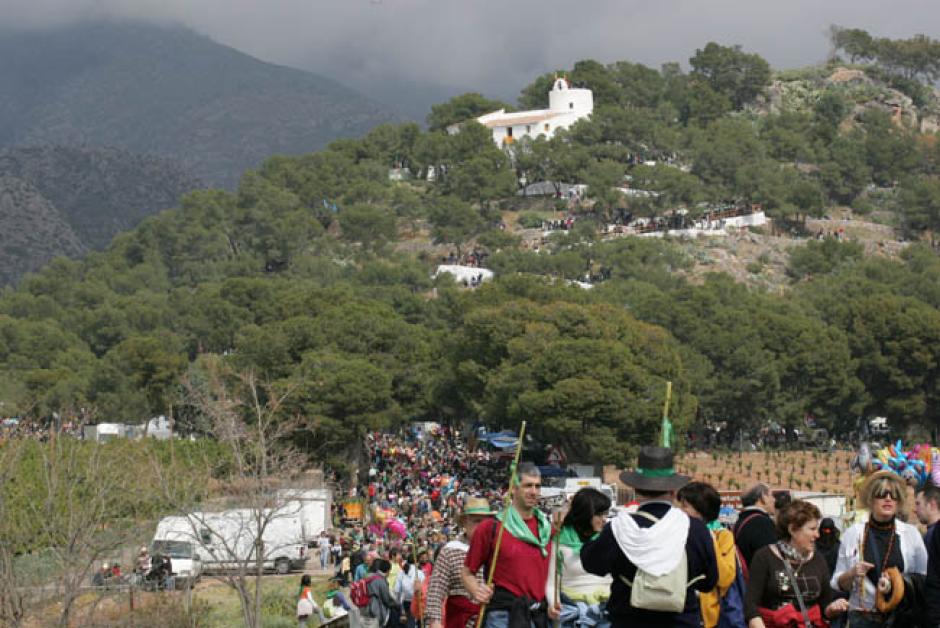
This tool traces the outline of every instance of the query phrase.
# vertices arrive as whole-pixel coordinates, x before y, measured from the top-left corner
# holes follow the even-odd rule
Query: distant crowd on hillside
[[[83,438],[83,424],[75,420],[68,420],[57,425],[55,421],[42,422],[10,417],[0,419],[0,443],[12,438],[29,438],[44,441],[48,440],[51,434],[55,433],[67,435],[76,438]]]

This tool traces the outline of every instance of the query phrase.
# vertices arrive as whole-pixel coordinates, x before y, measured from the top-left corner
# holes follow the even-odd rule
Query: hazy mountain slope
[[[0,145],[72,144],[117,146],[135,152],[161,155],[180,160],[197,177],[213,185],[233,186],[242,172],[274,153],[306,153],[320,148],[337,137],[357,136],[379,123],[391,120],[395,116],[375,103],[336,82],[306,72],[268,64],[180,27],[162,27],[132,23],[96,23],[52,31],[34,32],[0,32]]]
[[[0,153],[0,263],[3,267],[0,284],[17,279],[23,272],[37,269],[55,255],[77,256],[91,249],[104,248],[117,233],[134,227],[144,217],[177,205],[180,195],[202,186],[178,165],[162,158],[135,155],[119,149],[96,149],[65,147],[11,148]]]
[[[84,253],[86,248],[59,211],[33,186],[21,179],[0,174],[0,286],[14,281],[25,273],[38,270],[56,255],[76,257]]]

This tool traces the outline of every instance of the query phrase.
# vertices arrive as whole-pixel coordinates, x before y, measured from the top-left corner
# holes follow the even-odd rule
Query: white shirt
[[[900,549],[904,563],[904,573],[926,574],[928,558],[926,549],[922,538],[916,527],[899,520],[896,520],[896,533],[900,541]],[[842,536],[837,562],[831,581],[831,586],[838,591],[838,576],[850,569],[860,560],[860,543],[864,534],[866,524],[860,521],[848,528]],[[875,586],[866,575],[863,579],[863,593],[861,601],[858,594],[857,580],[853,579],[850,601],[850,607],[870,609],[874,607]]]
[[[607,599],[610,594],[610,587],[613,580],[611,576],[596,576],[585,571],[581,562],[579,553],[566,546],[560,546],[562,563],[561,591],[573,600],[584,602],[588,604],[595,604]],[[557,562],[557,554],[553,550],[550,562],[549,577],[546,587],[546,599],[555,600],[555,571],[558,567]]]
[[[422,571],[415,566],[413,564],[408,572],[402,570],[397,577],[392,595],[400,603],[413,599],[416,581],[420,587],[424,576]]]

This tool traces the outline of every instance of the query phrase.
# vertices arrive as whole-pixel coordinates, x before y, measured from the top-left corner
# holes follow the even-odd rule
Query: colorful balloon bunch
[[[852,469],[865,475],[875,471],[888,470],[897,474],[910,484],[919,487],[924,485],[929,479],[935,484],[940,485],[940,450],[926,443],[914,445],[910,450],[905,451],[900,439],[893,444],[881,449],[873,456],[868,443],[862,443],[856,456],[852,463]]]
[[[369,528],[370,532],[377,536],[381,536],[385,530],[392,536],[396,536],[402,539],[406,538],[408,534],[405,522],[396,516],[396,512],[392,509],[384,509],[376,506],[374,510],[373,521]]]

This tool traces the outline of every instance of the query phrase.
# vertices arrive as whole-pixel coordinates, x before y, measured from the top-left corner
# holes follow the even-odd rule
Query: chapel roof
[[[551,119],[560,115],[556,112],[546,111],[530,111],[526,112],[507,113],[497,118],[492,118],[481,122],[485,127],[490,128],[536,123]]]

